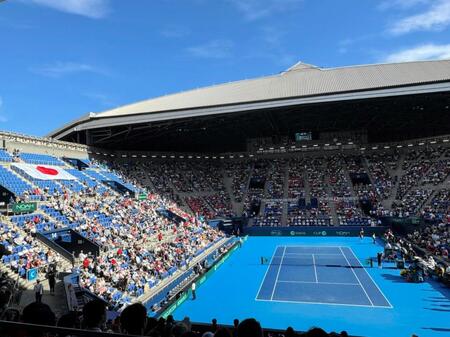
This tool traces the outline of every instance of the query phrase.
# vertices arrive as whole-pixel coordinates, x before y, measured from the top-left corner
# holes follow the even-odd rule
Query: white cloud
[[[44,6],[67,13],[79,15],[95,19],[103,18],[103,17],[107,16],[110,11],[110,0],[20,0],[25,3],[40,5]]]
[[[446,59],[450,59],[450,44],[442,45],[438,45],[430,43],[410,48],[405,49],[392,53],[388,55],[381,60],[384,62],[401,62],[414,61],[427,60]]]
[[[242,14],[244,18],[251,21],[266,17],[281,12],[285,12],[294,8],[304,0],[226,0],[233,4]]]
[[[438,0],[433,2],[433,3],[425,12],[403,18],[393,24],[389,29],[389,33],[396,35],[404,34],[415,31],[419,31],[442,30],[450,24],[450,0]]]
[[[187,52],[193,56],[201,58],[206,58],[221,59],[226,58],[231,56],[234,47],[234,43],[229,40],[222,40],[214,40],[209,42],[202,45],[193,46],[186,49]]]
[[[427,4],[436,0],[385,0],[387,1],[382,1],[379,6],[379,9],[384,10],[392,8],[408,9],[418,5]]]
[[[90,73],[94,73],[104,75],[108,75],[108,72],[102,69],[92,65],[83,63],[71,62],[56,62],[56,63],[44,65],[36,68],[31,68],[32,72],[45,76],[55,78],[59,78],[64,76],[73,74],[86,72]]]

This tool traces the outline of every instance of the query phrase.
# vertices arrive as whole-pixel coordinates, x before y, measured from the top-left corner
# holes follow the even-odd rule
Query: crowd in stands
[[[239,203],[243,201],[243,196],[247,189],[250,174],[252,166],[250,162],[226,162],[225,165],[225,170],[228,178],[231,179],[232,193],[235,201]]]
[[[437,191],[435,195],[432,198],[428,205],[425,206],[421,214],[424,219],[428,221],[435,221],[437,220],[446,223],[450,223],[450,188],[444,188]]]
[[[337,155],[273,160],[252,159],[220,164],[211,162],[165,161],[160,163],[142,162],[134,164],[91,162],[89,170],[79,174],[79,183],[54,182],[55,186],[34,187],[24,192],[20,197],[27,201],[30,196],[38,196],[43,205],[32,215],[9,217],[0,223],[0,241],[6,252],[1,259],[8,268],[23,277],[29,269],[60,264],[61,257],[35,240],[36,233],[68,227],[99,245],[102,252],[97,256],[81,252],[77,257],[75,267],[79,270],[82,286],[102,298],[116,308],[122,308],[138,300],[149,290],[176,271],[185,267],[201,251],[224,238],[224,234],[208,225],[202,220],[223,216],[227,217],[235,215],[236,204],[240,204],[246,215],[255,218],[254,226],[281,226],[284,218],[288,226],[309,225],[331,225],[334,211],[339,225],[371,225],[376,217],[386,215],[402,217],[419,216],[429,224],[407,236],[407,242],[395,237],[395,242],[409,251],[412,243],[439,258],[447,260],[450,247],[450,188],[440,186],[446,182],[450,173],[448,151],[440,147],[408,150],[403,155],[397,151],[354,156]],[[98,302],[89,302],[81,316],[73,313],[58,320],[63,325],[103,331],[122,332],[155,336],[196,336],[195,331],[191,331],[189,321],[175,322],[171,319],[155,321],[146,318],[146,309],[138,303],[128,306],[117,321],[106,322],[103,316],[103,308]],[[150,192],[144,200],[139,200],[127,194],[121,195],[100,182],[102,176]],[[43,303],[34,303],[24,310],[22,321],[39,323],[32,315],[38,310],[51,326],[57,322]],[[227,332],[217,327],[208,336],[246,336],[245,324],[256,328],[256,321],[246,322]],[[161,209],[169,210],[184,220],[178,222],[160,213]],[[328,336],[317,329],[302,336]],[[48,156],[32,156],[30,160],[52,161]],[[24,156],[16,152],[13,157],[23,160]],[[369,204],[370,212],[363,208],[363,203]],[[15,173],[30,181],[20,171]],[[284,335],[293,336],[294,332],[290,330]]]
[[[57,253],[39,243],[34,237],[31,230],[27,228],[22,228],[12,223],[2,223],[0,226],[0,242],[3,250],[1,260],[2,263],[23,278],[26,276],[27,271],[33,268],[46,269],[48,265],[57,264],[61,260]]]
[[[410,241],[420,247],[424,249],[432,255],[439,256],[448,261],[450,248],[450,227],[449,223],[439,222],[440,223],[425,226],[415,231],[407,236]]]
[[[130,266],[129,259],[141,260],[150,252],[137,250],[128,244],[132,238],[139,243],[145,236],[154,237],[174,230],[169,222],[156,212],[158,207],[180,205],[185,210],[177,209],[181,213],[187,211],[207,219],[240,215],[236,211],[241,203],[245,215],[255,218],[253,224],[259,226],[280,226],[285,222],[288,226],[311,225],[372,225],[379,216],[395,216],[400,217],[419,216],[427,221],[443,224],[449,224],[449,188],[439,188],[449,177],[449,150],[441,147],[409,149],[401,154],[398,150],[369,153],[364,156],[336,154],[306,158],[302,157],[276,160],[262,159],[240,160],[223,163],[207,161],[172,161],[130,163],[89,161],[90,169],[83,171],[67,169],[80,179],[73,183],[53,182],[55,186],[27,187],[20,197],[24,200],[38,198],[46,204],[41,207],[41,213],[27,218],[11,217],[12,223],[3,224],[0,228],[3,243],[11,252],[4,257],[9,265],[23,276],[26,269],[47,260],[47,252],[34,245],[33,234],[58,228],[69,227],[98,244],[107,252],[98,263],[102,265],[107,261]],[[137,202],[126,196],[121,196],[100,182],[105,177],[152,191],[159,199]],[[150,280],[138,280],[138,273],[132,277],[128,274],[122,276],[132,282],[131,288],[118,287],[123,291],[134,294],[141,293]],[[116,280],[112,280],[97,288],[96,292],[116,292]],[[57,158],[46,155],[37,156],[33,155],[26,160],[46,160],[61,164]],[[421,244],[430,248],[434,245],[425,231]],[[18,180],[8,167],[2,166],[2,170]],[[354,176],[368,178],[367,183],[360,179],[355,182]],[[180,240],[195,236],[191,233],[186,233]],[[16,151],[12,156],[21,157],[20,151]],[[122,255],[114,255],[118,249],[122,249]],[[187,216],[194,225],[190,229],[196,228],[196,222]],[[367,202],[369,211],[361,206]],[[176,265],[172,260],[167,268]],[[440,236],[446,237],[445,230]]]
[[[179,268],[188,261],[200,250],[224,235],[191,216],[179,210],[185,220],[182,224],[177,224],[158,213],[158,209],[163,206],[173,210],[176,206],[152,194],[149,200],[138,201],[125,196],[106,199],[101,197],[93,198],[86,200],[79,198],[64,199],[60,198],[50,202],[50,207],[58,211],[68,219],[71,224],[76,224],[73,229],[92,240],[101,246],[104,252],[98,256],[91,256],[83,253],[79,256],[82,285],[111,303],[119,306],[130,301],[134,297],[138,297],[168,275],[169,271]]]
[[[270,226],[287,225],[368,225],[376,223],[378,217],[389,216],[407,217],[412,216],[420,216],[436,189],[445,182],[449,174],[449,151],[441,147],[425,147],[407,149],[400,153],[399,149],[374,151],[362,155],[348,154],[336,154],[308,157],[298,156],[276,159],[238,159],[226,162],[207,160],[190,162],[175,160],[163,161],[157,165],[143,164],[152,183],[147,185],[156,192],[169,197],[193,212],[203,214],[208,218],[238,215],[242,214],[254,219],[253,224]],[[228,181],[230,188],[224,188]]]

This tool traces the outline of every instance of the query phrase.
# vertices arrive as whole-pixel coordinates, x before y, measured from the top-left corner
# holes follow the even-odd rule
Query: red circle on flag
[[[40,172],[47,175],[54,175],[52,176],[58,175],[59,172],[55,169],[42,166],[37,166],[36,169]]]

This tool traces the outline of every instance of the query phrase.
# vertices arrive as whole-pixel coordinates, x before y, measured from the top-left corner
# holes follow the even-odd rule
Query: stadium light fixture
[[[192,159],[194,157],[190,155],[190,156],[187,157],[190,159]]]
[[[197,159],[201,159],[201,157],[200,156],[196,156]]]
[[[353,145],[353,142],[348,142],[348,145]]]
[[[340,143],[336,143],[337,146],[341,146],[343,144],[339,142]]]
[[[206,156],[203,158],[208,159],[209,159],[209,156]]]
[[[417,145],[421,146],[426,145],[424,144],[426,143],[422,142]]]
[[[361,147],[360,150],[363,151],[367,149],[365,147]]]
[[[155,155],[150,156],[153,158],[154,158],[158,157]]]
[[[413,146],[413,144],[409,144],[406,146],[411,147]]]
[[[437,142],[435,139],[434,141],[430,141],[430,144],[436,144]]]
[[[122,158],[126,158],[128,156],[126,154],[122,154],[121,156]]]
[[[166,155],[162,155],[161,158],[166,158]]]
[[[132,155],[133,158],[137,158],[137,155],[135,154]]]
[[[147,155],[141,155],[142,158],[147,158]]]
[[[281,146],[280,149],[283,150],[286,148],[283,146]]]
[[[306,145],[302,145],[302,148],[306,148],[307,146]]]
[[[295,149],[297,147],[294,145],[290,147],[292,148],[290,149]]]
[[[327,147],[331,145],[327,143],[323,145]]]
[[[391,147],[389,146],[384,146],[384,149],[389,149]]]
[[[448,139],[444,139],[443,142],[446,143],[450,141]]]
[[[378,148],[379,147],[375,146],[371,148],[374,150],[377,150]]]
[[[180,155],[179,157],[180,159],[184,159],[184,156]]]
[[[220,159],[224,159],[224,157],[222,156],[220,156]]]
[[[249,157],[251,157],[251,158],[255,156],[252,154],[250,154]]]
[[[239,158],[243,158],[245,156],[243,155],[239,155]]]
[[[397,148],[402,148],[404,146],[400,145],[397,145]]]
[[[174,159],[176,157],[173,155],[171,155],[170,158]]]
[[[314,144],[313,147],[318,147],[318,144]]]

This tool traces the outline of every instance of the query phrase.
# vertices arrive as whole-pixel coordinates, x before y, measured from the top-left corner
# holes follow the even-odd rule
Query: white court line
[[[302,281],[298,281],[282,280],[278,280],[278,283],[291,283],[310,284],[316,284],[321,285],[319,284],[337,285],[346,285],[359,286],[359,284],[357,283],[349,283],[331,282],[318,282]]]
[[[314,255],[321,256],[331,256],[329,255],[336,256],[342,256],[342,254],[330,253],[318,253],[320,254],[315,253],[314,254]],[[304,255],[309,256],[314,253],[286,253],[285,255]]]
[[[269,270],[272,265],[273,260],[276,254],[278,247],[277,245],[273,253],[268,267],[267,268],[261,283],[256,296],[255,299],[256,300],[257,300],[257,296],[258,297],[262,287],[265,281],[267,274]]]
[[[272,292],[271,297],[271,301],[273,298],[273,297],[277,284],[279,275],[283,262],[284,256],[286,249],[286,247],[284,247],[283,253],[278,270],[275,281]]]
[[[301,245],[283,245],[283,247],[289,248],[293,247],[300,248],[338,248],[338,249],[342,246],[317,246]]]
[[[369,300],[370,304],[371,302],[372,307],[374,306],[372,301],[368,295],[365,289],[362,285],[353,268],[350,264],[347,258],[342,250],[341,246],[340,249],[348,265],[352,271],[354,275],[358,281],[359,284],[363,290],[366,296]]]
[[[317,284],[318,282],[317,270],[315,262],[315,257],[313,253],[312,255],[313,263],[315,276],[316,282]]]
[[[390,303],[388,299],[384,294],[377,284],[373,279],[369,273],[367,271],[362,265],[359,260],[356,256],[351,248],[347,247],[346,248],[350,251],[357,261],[360,266],[361,266],[372,281],[383,296],[388,304],[389,304],[390,308],[393,308],[392,304]],[[385,305],[384,308],[386,308]]]
[[[325,305],[338,306],[357,307],[376,308],[383,308],[385,309],[387,307],[375,306],[364,305],[354,304],[348,304],[336,303],[316,302],[299,301],[279,300],[272,300],[256,299],[256,301],[267,302],[275,302],[286,303],[305,304],[310,304]]]

